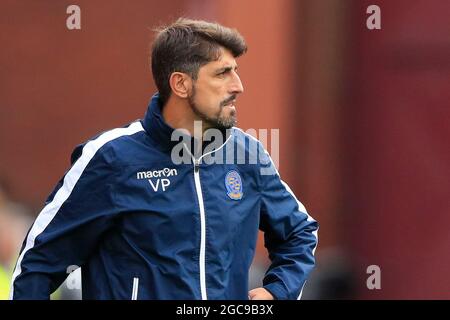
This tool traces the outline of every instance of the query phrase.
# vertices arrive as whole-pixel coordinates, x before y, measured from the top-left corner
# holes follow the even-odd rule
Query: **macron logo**
[[[163,193],[169,187],[171,182],[169,177],[178,175],[176,169],[165,168],[160,170],[146,171],[137,172],[137,179],[139,180],[144,179],[148,180],[153,190],[157,192],[161,186]]]

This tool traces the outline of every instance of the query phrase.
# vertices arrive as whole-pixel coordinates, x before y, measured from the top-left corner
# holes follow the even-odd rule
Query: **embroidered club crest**
[[[233,200],[239,200],[242,198],[243,194],[243,190],[242,181],[240,176],[238,172],[234,170],[230,170],[227,174],[225,178],[225,184],[229,198]]]

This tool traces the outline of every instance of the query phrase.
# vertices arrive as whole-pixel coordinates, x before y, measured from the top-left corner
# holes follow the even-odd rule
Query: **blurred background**
[[[450,2],[445,0],[384,1],[346,0],[213,0],[127,1],[1,0],[0,9],[0,298],[7,298],[11,269],[27,230],[58,180],[70,166],[69,157],[74,146],[102,131],[123,125],[143,116],[150,98],[155,91],[149,64],[149,52],[155,26],[169,23],[180,16],[216,21],[239,30],[248,43],[249,52],[238,61],[245,92],[238,102],[238,126],[244,129],[280,129],[280,173],[312,215],[320,223],[317,265],[304,290],[304,299],[450,299],[450,150],[448,141],[450,137]],[[253,267],[250,286],[259,286],[268,261],[261,238]],[[68,30],[66,9],[71,3],[81,7],[81,30]],[[374,3],[381,8],[381,30],[368,30],[366,8]],[[381,273],[381,289],[368,289],[369,265],[379,265]]]

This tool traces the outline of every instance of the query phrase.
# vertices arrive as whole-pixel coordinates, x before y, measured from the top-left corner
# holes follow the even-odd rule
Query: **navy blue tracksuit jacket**
[[[269,156],[259,142],[239,129],[233,128],[224,134],[224,143],[201,157],[190,157],[183,163],[175,163],[172,156],[180,142],[170,139],[174,130],[164,122],[157,93],[153,98],[144,118],[126,126],[105,132],[75,148],[72,157],[72,165],[57,185],[26,236],[14,271],[11,292],[11,299],[46,299],[66,279],[69,266],[81,266],[83,299],[248,299],[248,273],[255,251],[258,229],[263,230],[271,264],[263,280],[263,286],[278,299],[299,299],[306,280],[315,263],[314,252],[317,245],[317,222],[311,218],[289,188],[280,178]],[[222,156],[225,163],[214,163],[212,156]]]

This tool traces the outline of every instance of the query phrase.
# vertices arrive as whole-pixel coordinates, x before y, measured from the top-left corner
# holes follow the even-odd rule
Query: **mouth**
[[[233,100],[225,104],[224,103],[224,107],[236,108],[235,107],[236,100],[234,98]]]
[[[234,109],[236,102],[236,95],[232,94],[234,95],[229,96],[226,100],[222,102],[222,106],[225,107],[233,107]]]

